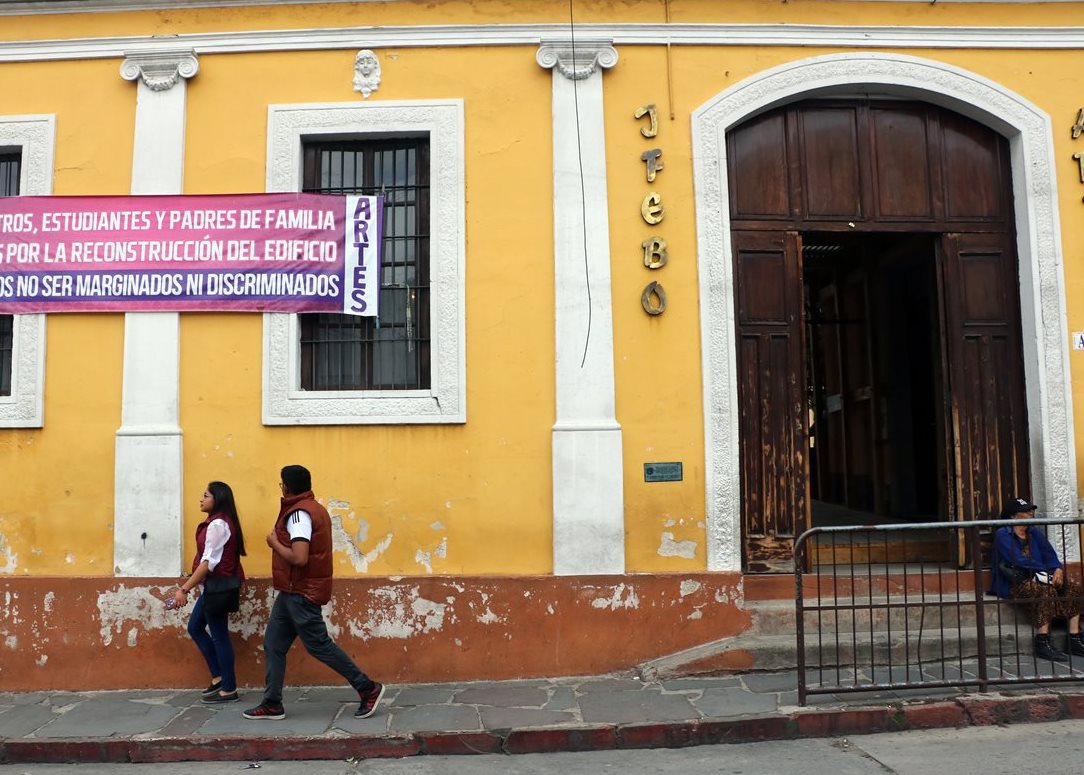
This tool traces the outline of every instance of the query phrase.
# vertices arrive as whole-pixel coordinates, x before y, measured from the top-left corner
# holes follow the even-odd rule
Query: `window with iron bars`
[[[14,319],[12,315],[0,315],[0,396],[10,396],[13,362]],[[0,196],[17,196],[19,192],[21,153],[0,153]]]
[[[429,145],[428,138],[397,138],[384,140],[305,143],[303,150],[303,191],[312,193],[382,195],[384,203],[383,237],[378,318],[330,314],[300,314],[300,385],[303,390],[324,391],[365,390],[413,390],[430,388],[430,286],[429,253],[430,228]]]

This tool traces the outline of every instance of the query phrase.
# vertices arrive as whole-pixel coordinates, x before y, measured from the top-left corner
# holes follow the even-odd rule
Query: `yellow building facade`
[[[0,688],[156,686],[195,680],[182,618],[159,604],[194,553],[199,499],[211,479],[232,484],[251,549],[244,566],[252,579],[238,623],[240,680],[260,682],[259,644],[269,603],[270,553],[262,540],[277,512],[278,470],[303,463],[335,521],[336,595],[327,615],[339,640],[375,675],[390,680],[442,680],[615,671],[743,632],[754,561],[754,477],[784,475],[749,463],[742,371],[740,282],[734,270],[737,195],[772,181],[737,173],[733,130],[790,105],[929,106],[1000,137],[1017,278],[1019,334],[1009,356],[1021,379],[1024,476],[1012,481],[1052,515],[1076,515],[1082,418],[1072,409],[1084,386],[1072,333],[1084,329],[1079,246],[1084,238],[1084,67],[1084,3],[703,0],[236,3],[82,0],[58,3],[0,2],[0,184],[8,164],[7,195],[223,194],[344,188],[342,155],[416,149],[409,186],[428,203],[410,227],[415,274],[384,279],[389,293],[413,294],[358,352],[396,377],[325,389],[309,383],[312,330],[295,315],[247,313],[87,313],[9,316],[8,393],[0,398],[0,457],[8,484],[0,506],[0,578],[4,663]],[[847,468],[852,510],[897,516],[909,503],[870,483],[869,506],[853,499],[864,478]],[[771,528],[784,539],[810,523],[810,478],[803,473],[798,513]],[[978,516],[916,491],[926,518]],[[880,484],[902,482],[889,460],[880,467]],[[373,52],[377,77],[357,66],[361,51]],[[1001,500],[1010,481],[999,480],[982,502]],[[320,681],[321,670],[302,665],[302,680]],[[933,431],[912,444],[951,442]]]

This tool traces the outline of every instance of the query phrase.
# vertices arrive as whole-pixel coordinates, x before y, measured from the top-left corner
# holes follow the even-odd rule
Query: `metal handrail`
[[[1003,629],[1002,607],[1015,604],[995,598],[992,603],[983,599],[984,572],[981,561],[982,532],[1022,522],[1018,518],[810,528],[797,537],[794,546],[796,625],[799,704],[805,705],[808,695],[900,689],[976,686],[984,692],[991,684],[1044,683],[1084,680],[1084,657],[1069,657],[1067,674],[1042,669],[1050,663],[1032,658],[1029,671],[1019,650],[1005,654],[1004,639],[1020,641],[1020,625],[1015,622],[1012,634]],[[918,532],[931,533],[941,531],[966,532],[970,569],[952,562],[952,595],[946,595],[944,565],[937,568],[936,588],[927,592],[931,574],[927,569],[928,561],[902,565],[902,573],[893,574],[889,536],[900,536],[905,560],[908,536]],[[1032,526],[1062,527],[1060,546],[1055,548],[1069,578],[1084,581],[1084,570],[1080,557],[1080,533],[1084,518],[1048,516],[1026,520]],[[957,644],[964,640],[963,614],[972,610],[975,621],[975,659],[965,661],[961,645],[955,656],[946,652],[945,617],[955,608]],[[805,573],[806,553],[823,535],[832,537],[831,563],[817,564],[815,572]],[[940,631],[939,654],[929,658],[922,656],[927,611],[936,611]],[[862,658],[857,620],[862,612],[869,617],[868,659]],[[840,641],[841,613],[845,624],[849,613],[851,664],[842,665],[845,650]],[[808,679],[807,645],[816,652],[820,681],[812,687]],[[816,575],[817,606],[806,605],[805,578]],[[865,573],[856,572],[855,537],[864,538]],[[849,535],[849,562],[837,563],[838,536]],[[914,665],[911,660],[913,641],[909,612],[920,609]],[[807,643],[806,613],[816,613],[816,644]],[[888,628],[880,642],[874,626],[875,613],[884,610]],[[997,654],[987,654],[987,635],[997,627]],[[893,640],[892,619],[902,609],[903,629]],[[902,636],[903,665],[893,664],[893,652]],[[902,601],[893,598],[890,589],[894,574],[902,592]],[[967,599],[961,597],[962,580],[967,578],[974,589]],[[886,664],[878,664],[876,650],[883,645],[888,656]],[[874,601],[873,589],[878,585],[884,586],[884,601]],[[839,589],[850,588],[850,602],[840,602]],[[857,601],[856,590],[865,585],[869,599]],[[872,562],[875,548],[884,550],[884,562]],[[826,627],[835,635],[835,645],[825,643]],[[825,680],[826,667],[835,673],[835,684]],[[858,675],[869,667],[869,681],[858,681]],[[988,621],[986,608],[995,605],[996,616]],[[878,670],[887,670],[888,681],[877,680]],[[824,578],[824,567],[830,568],[829,591]],[[831,591],[833,602],[824,604],[824,592]],[[917,582],[919,595],[913,600],[910,591]],[[902,681],[894,677],[898,667],[904,669]],[[833,665],[826,666],[825,653],[832,655]],[[1076,538],[1067,542],[1067,532],[1076,532]],[[843,680],[846,671],[851,673],[849,682]],[[951,546],[960,546],[958,537]],[[1084,609],[1084,596],[1078,600]]]

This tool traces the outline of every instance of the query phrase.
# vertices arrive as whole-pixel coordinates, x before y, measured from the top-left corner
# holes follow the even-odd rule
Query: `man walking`
[[[266,673],[263,703],[243,712],[245,719],[285,719],[282,695],[286,666],[286,655],[297,636],[310,654],[344,677],[359,694],[360,703],[354,717],[367,718],[373,714],[384,692],[384,686],[365,675],[344,651],[331,640],[321,613],[321,606],[331,599],[333,564],[331,524],[328,513],[316,500],[311,488],[311,472],[299,465],[288,465],[281,470],[281,508],[273,530],[266,537],[272,552],[273,587],[278,593],[265,631],[264,642]]]

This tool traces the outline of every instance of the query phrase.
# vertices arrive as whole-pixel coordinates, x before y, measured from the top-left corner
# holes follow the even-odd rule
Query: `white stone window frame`
[[[368,103],[318,103],[268,106],[267,192],[294,192],[302,190],[302,148],[305,140],[376,140],[399,136],[427,136],[430,144],[430,220],[431,388],[424,390],[305,391],[300,388],[300,327],[297,314],[268,313],[264,314],[263,359],[263,424],[268,425],[434,424],[466,423],[465,303],[465,193],[464,106],[462,100],[427,100]]]
[[[13,341],[11,387],[10,396],[0,396],[0,428],[40,428],[44,426],[44,391],[46,336],[46,314],[18,314],[13,316]],[[52,194],[54,153],[56,132],[54,115],[26,115],[22,116],[0,116],[0,152],[20,152],[20,183],[19,194],[25,196],[47,196]]]

